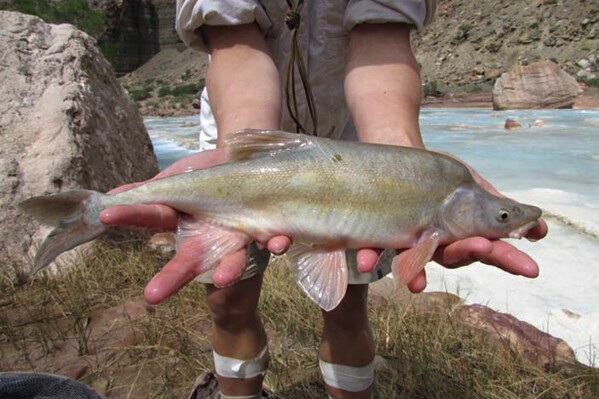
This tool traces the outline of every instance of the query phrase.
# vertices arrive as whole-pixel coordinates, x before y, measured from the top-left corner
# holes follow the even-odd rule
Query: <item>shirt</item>
[[[406,23],[420,29],[431,21],[436,9],[436,0],[336,0],[305,0],[302,8],[298,36],[299,50],[307,68],[308,79],[315,101],[315,106],[318,117],[318,134],[339,139],[347,128],[349,116],[344,94],[344,70],[350,30],[356,25],[364,23]],[[176,29],[184,43],[191,48],[206,51],[206,45],[201,34],[201,26],[206,25],[237,25],[255,22],[263,33],[280,76],[282,89],[284,88],[291,47],[290,31],[285,22],[289,8],[285,0],[177,0]],[[200,150],[215,148],[217,131],[209,100],[209,94],[205,88],[201,96],[200,127]],[[307,127],[312,126],[303,89],[296,90],[300,122]],[[284,105],[283,106],[282,130],[295,131],[295,124],[290,117]],[[295,76],[297,89],[302,87],[299,76]]]

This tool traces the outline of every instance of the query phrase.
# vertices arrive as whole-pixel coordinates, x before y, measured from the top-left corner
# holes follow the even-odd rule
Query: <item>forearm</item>
[[[399,24],[361,24],[351,31],[345,82],[345,94],[360,140],[371,142],[418,147],[424,147],[420,133],[418,121],[421,95],[421,82],[417,65],[410,46],[410,26]]]
[[[218,134],[218,145],[222,147],[223,139],[226,135],[244,128],[271,129],[279,129],[281,114],[281,94],[279,76],[261,32],[254,24],[235,26],[206,26],[202,28],[211,53],[211,63],[208,69],[206,82],[211,106],[217,124]]]

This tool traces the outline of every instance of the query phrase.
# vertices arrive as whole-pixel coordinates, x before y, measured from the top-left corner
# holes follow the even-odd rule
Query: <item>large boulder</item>
[[[563,340],[552,336],[523,321],[519,320],[512,315],[495,311],[483,305],[464,305],[457,310],[458,317],[467,325],[484,332],[496,343],[506,345],[513,350],[531,362],[545,368],[558,364],[575,364],[576,360],[574,352],[570,346]]]
[[[393,279],[385,278],[370,285],[369,292],[369,301],[372,306],[387,306],[387,303],[399,301],[410,305],[423,312],[436,312],[447,313],[454,319],[479,332],[488,339],[491,344],[508,349],[517,353],[524,358],[540,367],[550,367],[563,364],[578,364],[573,349],[564,341],[540,330],[528,323],[520,320],[509,314],[499,312],[482,305],[466,305],[462,299],[450,293],[444,292],[429,292],[418,294],[412,294],[405,290],[396,291]]]
[[[550,61],[541,61],[525,66],[516,66],[506,73],[502,74],[495,84],[493,90],[493,106],[495,110],[512,109],[555,108],[571,108],[576,98],[582,91],[575,79],[564,71],[556,64]]]
[[[17,265],[28,265],[27,256],[35,242],[48,231],[20,211],[16,203],[30,196],[48,194],[78,188],[105,191],[127,182],[145,180],[159,171],[152,144],[138,110],[116,79],[111,67],[96,47],[94,39],[70,25],[51,25],[36,17],[13,12],[0,12],[0,82],[0,132],[2,139],[0,146],[0,248],[0,264],[5,271]]]

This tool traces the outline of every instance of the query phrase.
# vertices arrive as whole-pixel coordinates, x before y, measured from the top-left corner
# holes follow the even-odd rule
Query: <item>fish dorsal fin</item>
[[[282,151],[299,148],[308,145],[312,143],[312,139],[308,136],[300,134],[274,130],[245,129],[234,133],[230,135],[224,140],[227,148],[229,161],[236,161],[268,155]]]
[[[218,264],[224,256],[231,254],[249,244],[251,241],[250,237],[241,232],[225,229],[205,221],[193,219],[192,217],[188,216],[180,218],[176,238],[176,245],[179,256],[183,256],[191,260],[195,265],[195,271],[198,275],[206,272]]]
[[[335,308],[341,301],[345,295],[348,283],[348,273],[345,252],[343,249],[333,250],[328,250],[319,248],[315,248],[300,244],[293,244],[286,254],[296,270],[296,282],[310,298],[324,310],[329,311]]]
[[[396,286],[398,289],[408,284],[419,272],[423,270],[426,265],[431,259],[440,241],[440,235],[438,231],[430,231],[424,233],[415,247],[403,251],[398,255],[393,258],[392,265],[392,270]]]

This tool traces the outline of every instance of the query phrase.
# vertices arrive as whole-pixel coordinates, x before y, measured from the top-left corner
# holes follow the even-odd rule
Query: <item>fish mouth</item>
[[[511,238],[520,239],[525,236],[526,233],[533,228],[539,223],[535,220],[524,225],[510,232],[508,236]]]

